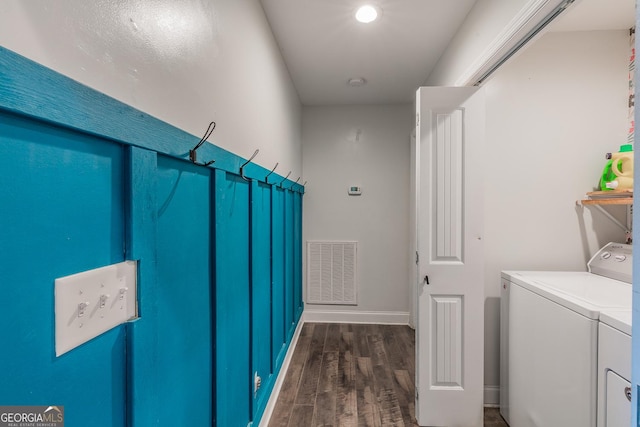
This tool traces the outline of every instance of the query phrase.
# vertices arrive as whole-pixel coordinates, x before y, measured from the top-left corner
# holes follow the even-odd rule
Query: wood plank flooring
[[[303,327],[270,422],[269,427],[362,426],[366,427],[415,426],[414,385],[415,370],[414,355],[415,342],[414,331],[407,326],[359,324],[335,324],[305,323]],[[485,427],[507,427],[496,409],[485,411]]]

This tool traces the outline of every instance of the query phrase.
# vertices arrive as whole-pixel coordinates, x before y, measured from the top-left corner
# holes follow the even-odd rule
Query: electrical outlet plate
[[[137,318],[137,261],[126,261],[121,263],[95,269],[64,277],[55,280],[55,301],[56,357],[61,355],[103,333],[123,323]]]

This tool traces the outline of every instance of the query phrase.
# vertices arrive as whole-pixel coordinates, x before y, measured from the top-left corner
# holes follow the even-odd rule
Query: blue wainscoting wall
[[[286,335],[287,329],[285,323],[285,268],[284,257],[273,257],[271,261],[271,280],[272,286],[271,290],[272,308],[271,314],[272,328],[272,357],[272,371],[277,366],[283,362],[286,352]],[[272,237],[272,252],[285,254],[284,226],[285,222],[284,207],[284,196],[286,191],[278,187],[273,187],[271,193]]]
[[[251,385],[250,344],[250,296],[250,214],[249,183],[237,175],[218,170],[215,174],[215,301],[216,315],[216,381],[227,386],[216,395],[216,424],[220,426],[246,426],[251,418],[251,394],[253,390]]]
[[[0,111],[0,287],[4,303],[0,312],[0,340],[2,347],[0,354],[0,405],[64,405],[67,425],[124,426],[126,405],[125,332],[122,328],[113,329],[95,339],[88,345],[82,346],[59,357],[55,357],[54,278],[124,261],[125,212],[123,192],[123,149],[121,145]]]
[[[199,139],[0,47],[0,286],[6,303],[0,313],[0,338],[5,345],[0,355],[0,404],[64,406],[67,425],[139,427],[189,425],[247,426],[260,420],[302,312],[301,241],[302,186],[273,173],[265,183],[269,171],[252,163],[245,168],[246,181],[238,173],[245,160],[210,143],[198,150],[199,159],[216,159],[209,168],[188,162],[188,151]],[[138,260],[138,320],[116,328],[59,357],[55,357],[54,279],[126,260]],[[255,376],[261,377],[260,387],[255,389]]]
[[[255,382],[257,374],[261,381],[257,390],[254,383],[254,399],[252,411],[257,415],[266,404],[273,379],[271,330],[272,326],[271,314],[272,306],[271,281],[271,213],[271,186],[253,180],[251,184],[251,281],[252,293],[251,297],[252,329],[253,333],[252,346],[252,366],[253,376],[251,380]],[[263,304],[266,300],[270,304]]]
[[[172,402],[159,410],[163,419],[177,419],[183,425],[210,425],[212,418],[212,347],[210,338],[212,333],[211,272],[212,248],[211,205],[211,177],[208,169],[164,156],[158,156],[157,169],[157,285],[155,292],[156,327],[160,332],[158,336],[158,366],[169,367],[161,372],[162,378],[156,393],[161,392],[166,402]],[[176,383],[189,387],[175,387]]]

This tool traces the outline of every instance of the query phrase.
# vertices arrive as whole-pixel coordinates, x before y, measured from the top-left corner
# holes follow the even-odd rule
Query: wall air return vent
[[[307,303],[316,304],[356,305],[356,275],[357,241],[307,241]]]

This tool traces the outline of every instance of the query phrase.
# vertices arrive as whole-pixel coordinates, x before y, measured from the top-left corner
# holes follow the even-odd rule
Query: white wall
[[[291,169],[293,178],[302,174],[300,136],[301,106],[262,9],[258,0],[156,0],[152,2],[100,0],[96,1],[72,0],[40,1],[4,0],[0,4],[0,45],[18,53],[199,137],[204,133],[209,121],[216,120],[217,127],[209,141],[247,159],[257,147],[261,150],[255,162],[270,169],[279,161],[278,173],[284,174]]]
[[[616,151],[620,144],[626,143],[629,39],[627,31],[603,31],[595,32],[548,33],[507,65],[497,71],[493,78],[485,85],[487,97],[487,145],[485,197],[486,266],[485,287],[485,385],[499,385],[499,319],[500,271],[504,269],[525,270],[585,270],[586,262],[595,251],[609,241],[624,241],[624,233],[594,208],[577,208],[575,202],[596,185],[605,163],[605,152]],[[610,207],[610,212],[624,216],[624,207]]]
[[[513,45],[520,40],[559,5],[563,0],[478,0],[467,16],[465,20],[430,74],[426,80],[425,85],[432,86],[461,86],[474,84],[484,71],[506,54]]]
[[[409,312],[409,234],[409,136],[413,126],[412,105],[388,106],[313,107],[302,109],[258,0],[171,1],[139,2],[60,0],[54,2],[0,1],[0,44],[199,137],[211,118],[219,122],[211,142],[247,158],[256,147],[262,149],[255,162],[269,168],[280,161],[279,171],[308,179],[304,213],[304,239],[354,239],[360,242],[358,307],[307,306],[307,310],[355,310],[361,312]],[[602,243],[623,238],[620,232],[595,210],[576,208],[573,202],[594,186],[604,163],[604,152],[615,150],[626,139],[628,37],[622,32],[550,33],[501,69],[487,84],[486,289],[485,384],[498,385],[499,272],[503,269],[583,269],[588,258]],[[430,82],[447,84],[457,79],[466,66],[446,55]],[[355,184],[364,187],[361,197],[347,197],[347,187]],[[300,150],[302,119],[304,152]],[[363,130],[356,142],[357,129]]]
[[[409,104],[389,106],[359,106],[303,107],[303,166],[305,177],[308,181],[304,210],[304,240],[355,240],[359,242],[358,275],[358,306],[345,306],[306,305],[305,312],[329,310],[367,312],[405,313],[405,323],[409,310],[409,273],[408,269],[409,237],[409,184],[410,138],[413,126],[413,106]],[[348,196],[347,189],[354,185],[363,186],[362,196]]]

